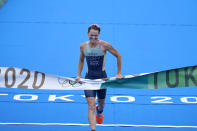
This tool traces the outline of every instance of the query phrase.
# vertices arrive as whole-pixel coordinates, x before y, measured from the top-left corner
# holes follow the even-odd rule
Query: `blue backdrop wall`
[[[81,43],[88,40],[87,31],[88,26],[93,23],[98,23],[101,27],[101,33],[100,38],[111,43],[122,54],[122,74],[124,75],[162,70],[192,65],[196,65],[197,21],[197,0],[108,0],[98,0],[100,1],[85,0],[81,1],[77,0],[8,0],[0,10],[0,55],[1,57],[0,66],[4,66],[26,68],[51,74],[76,77],[79,55],[79,47]],[[106,60],[106,69],[110,77],[116,75],[116,59],[108,53]],[[82,72],[84,76],[85,68]]]

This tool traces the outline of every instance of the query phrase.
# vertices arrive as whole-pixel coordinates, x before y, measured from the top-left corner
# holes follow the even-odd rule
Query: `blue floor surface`
[[[98,126],[97,131],[145,131],[186,131],[184,130],[191,131],[197,130],[197,128],[186,128],[142,127],[137,127],[133,125],[156,125],[185,126],[192,126],[197,127],[197,87],[192,87],[188,88],[163,89],[153,90],[144,90],[112,89],[108,89],[104,114],[104,125],[109,124],[120,124],[134,126],[132,127],[116,127],[112,126],[110,127]],[[0,131],[60,131],[64,130],[73,131],[77,130],[84,131],[90,130],[89,126],[76,126],[54,125],[6,125],[10,123],[57,123],[88,124],[87,113],[87,104],[82,91],[63,91],[20,89],[10,89],[0,88],[0,126]]]

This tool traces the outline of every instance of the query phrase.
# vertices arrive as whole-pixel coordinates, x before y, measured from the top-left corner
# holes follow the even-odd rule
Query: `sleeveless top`
[[[96,47],[95,48],[91,48],[89,44],[89,42],[90,41],[86,42],[84,53],[86,59],[87,65],[86,78],[90,79],[94,79],[105,78],[107,77],[105,70],[105,54],[101,48],[101,42],[100,39]]]

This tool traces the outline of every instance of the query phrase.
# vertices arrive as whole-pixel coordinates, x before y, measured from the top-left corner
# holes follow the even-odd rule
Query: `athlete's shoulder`
[[[85,48],[85,47],[87,43],[88,42],[85,42],[81,44],[80,47],[81,48]]]
[[[101,45],[106,49],[110,49],[112,46],[110,43],[105,41],[101,40]]]
[[[89,42],[87,41],[85,42],[84,42],[79,46],[84,46]]]
[[[87,42],[85,42],[81,44],[80,46],[80,50],[83,54],[86,48]]]

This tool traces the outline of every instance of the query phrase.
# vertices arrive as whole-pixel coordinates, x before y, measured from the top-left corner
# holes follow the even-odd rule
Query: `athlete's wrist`
[[[78,72],[77,77],[79,77],[80,79],[81,75],[80,72],[79,74]]]
[[[121,76],[121,72],[119,72],[116,74]]]
[[[121,74],[117,74],[116,77],[116,79],[118,79],[122,78]]]
[[[78,82],[79,82],[81,78],[82,77],[78,76],[74,79]]]
[[[77,75],[76,79],[77,78],[81,78],[82,77]]]

